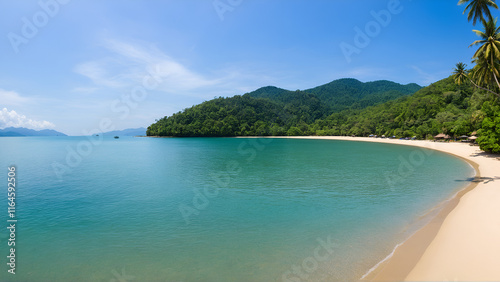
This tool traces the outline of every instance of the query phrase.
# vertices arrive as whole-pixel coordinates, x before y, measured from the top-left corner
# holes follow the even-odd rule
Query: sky
[[[341,78],[355,78],[361,81],[388,80],[403,84],[414,83],[425,86],[449,76],[458,61],[469,63],[476,48],[467,48],[478,37],[471,31],[481,26],[474,27],[462,13],[465,6],[457,6],[458,0],[160,0],[137,1],[125,0],[26,0],[20,1],[0,0],[0,129],[11,126],[35,129],[53,129],[71,135],[83,135],[102,130],[147,127],[156,120],[215,97],[240,95],[270,85],[292,90],[312,88]]]

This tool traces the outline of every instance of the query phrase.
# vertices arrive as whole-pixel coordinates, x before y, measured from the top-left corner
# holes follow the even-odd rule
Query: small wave
[[[362,280],[365,278],[372,272],[376,269],[383,263],[389,259],[393,256],[397,248],[406,242],[406,240],[400,243],[395,246],[391,253],[382,260],[379,262],[369,270],[368,271],[368,272],[363,275],[360,280]]]

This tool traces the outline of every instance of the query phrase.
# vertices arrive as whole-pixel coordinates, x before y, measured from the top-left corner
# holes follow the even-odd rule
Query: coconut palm
[[[455,81],[458,85],[460,85],[469,79],[468,76],[468,70],[466,69],[467,65],[461,62],[460,62],[456,64],[456,67],[453,72],[453,76]]]
[[[498,82],[498,78],[500,75],[499,67],[500,53],[500,27],[497,27],[497,19],[491,19],[488,21],[483,21],[484,31],[474,30],[474,32],[482,39],[474,41],[469,47],[477,45],[481,45],[475,53],[473,57],[473,60],[479,68],[484,69],[489,69],[491,72],[496,83],[500,90],[500,83]],[[479,82],[482,84],[488,81],[484,80]]]
[[[458,62],[453,72],[453,77],[456,83],[460,85],[466,82],[466,81],[470,81],[476,87],[489,92],[496,95],[500,97],[500,94],[497,93],[480,85],[490,85],[492,81],[493,77],[492,72],[486,67],[485,69],[486,64],[477,63],[475,67],[471,70],[466,69],[467,65],[461,62]],[[475,83],[474,80],[483,82],[481,83]]]
[[[476,64],[475,65],[469,72],[469,77],[479,85],[490,88],[495,86],[495,81],[492,69],[485,58],[477,58],[472,62]]]
[[[468,3],[463,13],[465,14],[466,11],[469,10],[467,17],[469,21],[473,20],[473,25],[476,25],[477,20],[485,21],[484,15],[488,16],[488,20],[493,19],[490,11],[490,7],[498,9],[498,7],[494,0],[460,0],[457,5],[462,5]]]

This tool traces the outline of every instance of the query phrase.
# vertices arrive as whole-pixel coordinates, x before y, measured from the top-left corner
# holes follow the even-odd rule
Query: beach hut
[[[446,134],[443,133],[439,134],[433,137],[437,140],[447,140],[452,138],[448,135],[444,135]]]
[[[470,137],[466,135],[461,135],[463,136],[458,137],[461,141],[462,142],[467,142],[470,140],[468,138]]]
[[[479,137],[475,136],[472,136],[468,138],[471,142],[472,140],[472,143],[470,145],[472,146],[476,144],[476,139]]]

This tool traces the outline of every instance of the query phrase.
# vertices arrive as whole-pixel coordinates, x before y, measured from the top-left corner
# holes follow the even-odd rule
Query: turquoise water
[[[94,145],[85,137],[0,138],[0,184],[7,188],[7,167],[14,164],[17,169],[16,275],[7,274],[7,195],[3,192],[0,241],[1,281],[327,281],[356,279],[391,252],[395,245],[403,240],[421,224],[418,218],[468,184],[468,179],[475,173],[470,166],[457,158],[437,152],[410,147],[370,143],[320,140],[202,138],[198,139],[146,138],[94,139]]]

